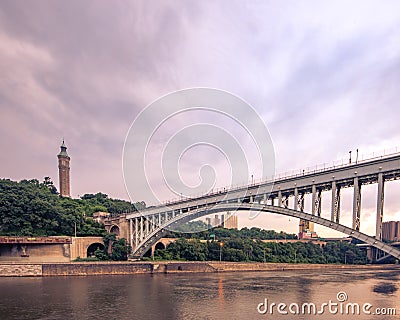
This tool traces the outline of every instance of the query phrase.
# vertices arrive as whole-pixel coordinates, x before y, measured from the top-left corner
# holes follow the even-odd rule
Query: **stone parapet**
[[[5,277],[23,277],[42,276],[42,265],[40,264],[0,264],[0,276]]]

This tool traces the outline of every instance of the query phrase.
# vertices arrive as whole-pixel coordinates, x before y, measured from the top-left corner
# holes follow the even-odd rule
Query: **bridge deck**
[[[349,235],[384,251],[400,259],[400,251],[382,242],[382,232],[384,189],[384,181],[400,179],[400,154],[393,155],[323,170],[315,170],[315,171],[251,185],[235,189],[227,190],[166,204],[150,207],[142,211],[125,215],[130,222],[130,242],[135,251],[139,256],[147,250],[149,245],[162,235],[164,230],[174,224],[179,224],[215,212],[242,210],[263,211],[292,216],[303,220],[322,225]],[[373,237],[360,233],[361,201],[361,185],[378,183],[376,236]],[[353,224],[351,228],[340,224],[340,189],[347,187],[354,187],[353,208]],[[332,189],[332,195],[330,221],[321,217],[321,192]],[[306,193],[312,193],[312,213],[304,213],[304,202]],[[294,208],[289,210],[289,199],[294,196]]]
[[[391,180],[400,179],[400,153],[394,155],[383,157],[376,159],[320,170],[281,178],[243,187],[208,194],[197,197],[189,198],[174,202],[169,202],[155,206],[148,207],[147,209],[132,213],[127,215],[127,219],[154,214],[168,210],[178,210],[182,208],[208,203],[228,202],[240,198],[253,195],[256,199],[264,194],[269,194],[269,198],[277,198],[279,190],[283,196],[290,196],[294,194],[294,186],[302,193],[311,193],[313,185],[320,190],[330,190],[332,186],[332,181],[335,181],[338,187],[352,187],[354,184],[354,178],[358,177],[360,184],[369,184],[378,182],[378,174],[381,173],[386,181]]]

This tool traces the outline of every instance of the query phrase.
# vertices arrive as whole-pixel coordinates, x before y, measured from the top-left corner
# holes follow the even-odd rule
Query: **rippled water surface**
[[[228,273],[210,274],[175,274],[116,276],[61,277],[39,278],[0,278],[0,319],[180,319],[339,319],[400,319],[400,267],[392,270],[370,270],[338,271],[320,271]],[[379,308],[396,308],[396,315],[381,316],[364,314],[356,315],[340,314],[340,310],[334,315],[325,309],[323,314],[318,315],[300,314],[279,314],[275,308],[261,315],[257,310],[258,304],[265,303],[259,308],[262,312],[267,298],[269,308],[271,303],[285,303],[287,312],[290,304],[314,303],[319,309],[322,304],[331,301],[339,304],[337,295],[340,291],[348,297],[342,304],[346,307],[345,303],[371,304],[370,312],[374,313]]]

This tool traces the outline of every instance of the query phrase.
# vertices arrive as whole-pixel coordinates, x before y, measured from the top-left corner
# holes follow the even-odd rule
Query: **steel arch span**
[[[170,219],[150,233],[133,249],[132,258],[141,258],[151,247],[155,243],[166,234],[166,229],[171,226],[190,221],[200,217],[214,213],[230,211],[252,211],[278,214],[301,219],[309,221],[349,235],[363,242],[381,250],[397,259],[400,259],[400,250],[397,249],[373,237],[351,228],[324,218],[287,208],[255,203],[225,203],[221,204],[216,204],[209,207],[204,207],[186,212],[178,215],[171,219]]]

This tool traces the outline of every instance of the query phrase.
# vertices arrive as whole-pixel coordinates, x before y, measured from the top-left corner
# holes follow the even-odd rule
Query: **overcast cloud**
[[[51,177],[58,183],[56,154],[64,136],[71,159],[72,192],[74,197],[87,193],[103,192],[115,197],[127,199],[122,173],[122,150],[126,134],[132,121],[143,108],[157,98],[172,91],[189,87],[214,87],[232,92],[249,102],[259,113],[267,125],[275,145],[277,171],[282,172],[348,157],[348,151],[359,148],[361,154],[400,146],[400,3],[396,1],[285,1],[111,1],[4,1],[0,5],[0,176],[14,179]],[[399,184],[388,182],[385,220],[400,219]],[[373,190],[363,196],[363,209],[366,215],[364,230],[371,233],[376,200]],[[296,231],[298,222],[271,216],[267,224],[265,218],[256,218],[259,225]]]

